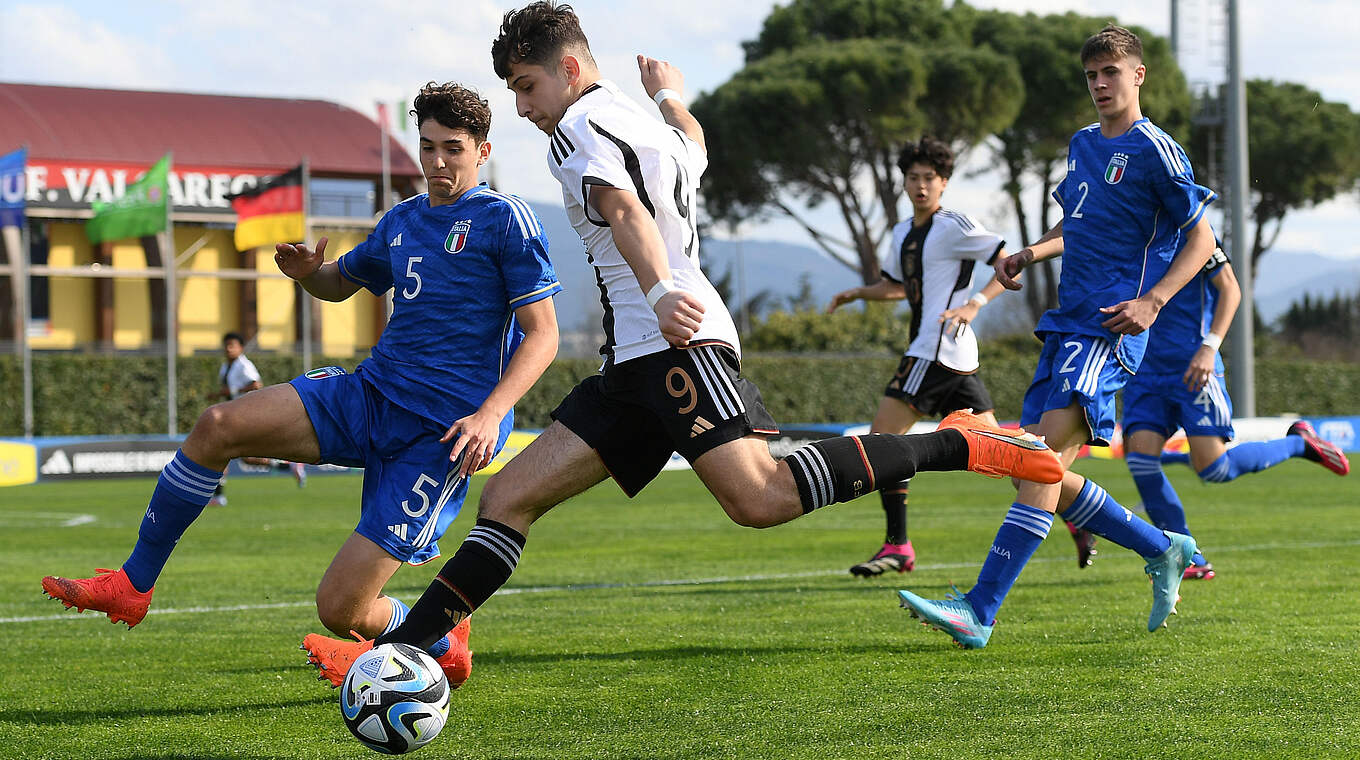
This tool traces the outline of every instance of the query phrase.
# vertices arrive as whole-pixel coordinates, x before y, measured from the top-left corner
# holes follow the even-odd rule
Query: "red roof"
[[[176,165],[288,169],[308,158],[313,175],[377,176],[381,174],[381,146],[379,128],[373,120],[345,106],[326,101],[83,88],[0,83],[0,153],[28,144],[31,158],[150,164],[172,150]],[[389,134],[391,175],[421,177],[420,169]]]

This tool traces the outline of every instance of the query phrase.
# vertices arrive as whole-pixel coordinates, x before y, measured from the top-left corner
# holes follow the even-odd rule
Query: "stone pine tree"
[[[824,252],[858,272],[866,284],[879,278],[879,251],[889,228],[899,220],[900,176],[894,162],[903,143],[928,133],[963,149],[1008,126],[1023,100],[1023,86],[1015,62],[988,49],[967,47],[938,0],[797,0],[772,12],[758,38],[746,44],[747,64],[722,86],[697,98],[691,109],[704,126],[710,153],[703,189],[707,212],[716,220],[729,222],[780,214],[798,222]],[[809,209],[833,207],[838,225],[818,225]]]
[[[1258,260],[1276,244],[1287,214],[1351,193],[1360,183],[1360,116],[1343,103],[1327,102],[1318,92],[1298,83],[1251,80],[1247,84],[1249,170],[1251,181],[1249,206],[1252,218],[1250,243],[1253,271]],[[1196,155],[1208,152],[1210,126],[1196,130]],[[1221,176],[1209,178],[1223,188]]]

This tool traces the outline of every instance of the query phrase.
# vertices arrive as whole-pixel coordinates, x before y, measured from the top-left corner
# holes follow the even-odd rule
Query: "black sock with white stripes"
[[[784,459],[793,474],[805,514],[828,504],[852,500],[867,493],[912,477],[918,471],[945,471],[967,469],[968,447],[963,435],[951,429],[920,435],[874,434],[823,439],[798,449]]]
[[[393,642],[410,644],[426,650],[450,632],[457,624],[470,615],[488,599],[509,579],[519,560],[526,538],[516,530],[492,520],[479,519],[461,546],[410,610],[402,623],[390,632],[377,637],[374,646]]]

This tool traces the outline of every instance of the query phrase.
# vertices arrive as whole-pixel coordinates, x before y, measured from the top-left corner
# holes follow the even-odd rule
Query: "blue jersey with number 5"
[[[393,290],[393,313],[370,357],[361,363],[357,371],[388,399],[410,411],[446,426],[476,410],[496,386],[523,334],[514,321],[513,309],[550,297],[561,290],[547,254],[547,243],[540,221],[524,201],[479,184],[450,205],[431,206],[426,193],[409,198],[387,212],[364,242],[338,260],[341,274],[377,295]]]
[[[1109,317],[1098,309],[1142,296],[1163,277],[1190,229],[1201,219],[1208,205],[1218,196],[1210,189],[1196,184],[1189,161],[1181,147],[1167,134],[1144,118],[1115,138],[1104,138],[1097,123],[1078,131],[1070,141],[1066,176],[1052,194],[1064,210],[1063,225],[1064,250],[1059,288],[1059,307],[1044,314],[1035,332],[1073,333],[1104,337],[1116,345],[1116,357],[1130,372],[1137,371],[1146,345],[1146,334],[1136,336],[1116,335],[1100,326]]]

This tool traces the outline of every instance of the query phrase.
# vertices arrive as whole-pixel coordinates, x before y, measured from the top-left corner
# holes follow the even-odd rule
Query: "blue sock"
[[[994,623],[996,613],[1027,562],[1047,535],[1052,525],[1053,515],[1043,510],[1014,502],[998,531],[980,572],[976,584],[965,596],[982,622],[987,625]]]
[[[1162,469],[1165,458],[1131,452],[1126,455],[1126,462],[1141,498],[1144,509],[1155,526],[1162,530],[1191,535],[1187,524],[1183,505]],[[1207,564],[1202,555],[1197,553],[1192,561],[1200,565]]]
[[[1155,558],[1165,552],[1170,546],[1170,540],[1163,532],[1120,505],[1100,487],[1088,479],[1072,504],[1061,515],[1079,528],[1083,528],[1126,548],[1131,549],[1147,559]]]
[[[1290,458],[1304,456],[1305,442],[1302,436],[1287,436],[1273,441],[1243,443],[1231,448],[1198,474],[1203,481],[1217,483],[1228,482],[1242,475],[1256,472],[1276,465]]]
[[[1162,468],[1162,460],[1157,456],[1150,456],[1131,452],[1126,455],[1126,462],[1141,499],[1144,508],[1153,524],[1160,529],[1189,535],[1183,506]]]
[[[138,539],[130,556],[122,566],[134,588],[143,592],[152,588],[180,537],[202,512],[222,477],[222,473],[202,466],[192,461],[180,449],[162,471],[140,526]]]
[[[1162,464],[1173,464],[1190,465],[1190,458],[1188,452],[1172,451],[1168,451],[1164,450],[1159,457]]]
[[[389,633],[404,622],[409,611],[409,607],[398,599],[389,596],[387,598],[392,608],[392,616],[380,635],[384,635]],[[451,647],[447,634],[436,642],[426,650],[430,655],[436,658],[440,657],[447,653]]]

